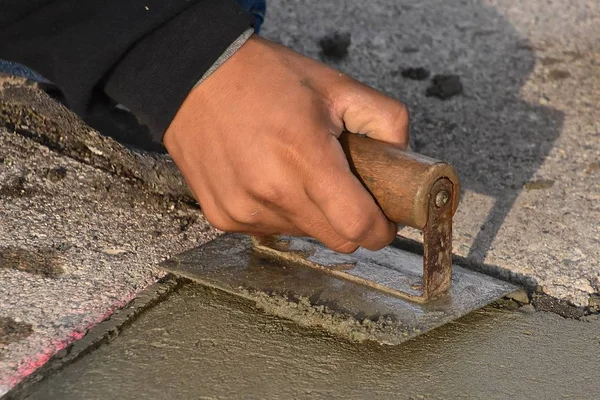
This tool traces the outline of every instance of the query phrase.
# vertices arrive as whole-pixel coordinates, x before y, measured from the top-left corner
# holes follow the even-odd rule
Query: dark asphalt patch
[[[51,248],[46,248],[34,250],[30,250],[13,247],[0,247],[0,268],[12,269],[53,278],[57,277],[64,273],[56,250]]]
[[[431,97],[435,97],[444,100],[448,99],[455,96],[463,93],[463,86],[460,79],[459,75],[435,75],[432,79],[432,85],[426,89],[426,96]]]
[[[421,67],[410,67],[402,70],[401,73],[402,77],[414,80],[423,80],[427,79],[430,75],[430,71],[425,68]]]
[[[0,349],[11,343],[18,341],[30,335],[33,331],[32,326],[29,324],[17,321],[12,318],[8,317],[0,317]]]
[[[322,55],[326,58],[338,61],[342,60],[348,56],[348,50],[351,43],[351,34],[346,32],[344,33],[339,32],[335,32],[335,33],[327,35],[323,37],[319,40],[319,45],[321,48]]]

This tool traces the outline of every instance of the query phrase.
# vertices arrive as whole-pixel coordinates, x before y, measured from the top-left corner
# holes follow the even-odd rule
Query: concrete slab
[[[600,124],[594,115],[600,94],[600,4],[593,0],[575,2],[551,1],[479,0],[451,1],[427,0],[387,0],[331,2],[308,0],[300,4],[292,1],[271,1],[263,31],[265,36],[340,68],[347,73],[405,102],[412,113],[412,147],[422,153],[449,161],[456,167],[466,189],[455,222],[455,252],[479,264],[479,268],[502,278],[516,281],[578,306],[590,306],[591,295],[600,291]],[[400,72],[407,67],[424,67],[433,74],[458,74],[465,94],[443,100],[425,95],[431,79],[419,81],[404,78]],[[320,38],[333,32],[350,33],[351,41],[347,58],[341,61],[324,60],[319,45]],[[419,239],[419,233],[404,229],[405,236]]]
[[[114,310],[124,306],[141,290],[164,275],[153,267],[168,256],[190,248],[215,236],[195,207],[152,192],[139,181],[110,173],[76,161],[0,126],[0,283],[0,396],[48,361],[57,352],[84,336],[89,328],[110,316]]]
[[[111,343],[68,366],[63,371],[22,393],[30,399],[188,399],[192,398],[213,399],[278,399],[455,399],[459,398],[512,399],[551,399],[562,398],[595,399],[600,388],[596,372],[600,367],[600,320],[580,321],[565,319],[553,314],[530,312],[529,306],[517,311],[489,307],[398,347],[360,345],[337,340],[320,331],[303,329],[288,321],[265,315],[246,301],[191,285],[181,289],[165,301],[143,315]]]

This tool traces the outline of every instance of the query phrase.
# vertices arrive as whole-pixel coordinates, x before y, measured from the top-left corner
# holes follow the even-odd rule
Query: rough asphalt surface
[[[517,310],[489,307],[398,347],[358,344],[341,341],[321,331],[303,329],[288,321],[266,315],[248,303],[191,284],[145,314],[112,343],[70,365],[60,373],[31,388],[29,399],[242,399],[522,399],[596,399],[600,389],[597,372],[600,368],[600,321],[597,317],[587,322],[565,319],[554,314],[531,311],[530,305]]]
[[[544,303],[577,306],[582,313],[599,307],[600,277],[600,125],[594,115],[600,93],[600,5],[596,2],[477,0],[444,2],[436,0],[388,0],[329,2],[311,0],[303,2],[271,1],[263,34],[315,58],[322,57],[321,39],[338,32],[351,34],[347,55],[338,61],[325,60],[356,78],[406,102],[412,113],[412,145],[416,151],[450,161],[458,170],[466,189],[455,220],[455,253],[468,259],[473,267],[540,291],[558,300]],[[24,379],[56,353],[84,335],[88,329],[111,314],[160,276],[154,265],[166,257],[204,242],[216,234],[186,200],[176,173],[158,173],[166,164],[141,156],[120,158],[122,149],[98,136],[59,106],[28,108],[26,94],[3,81],[0,97],[2,117],[0,127],[0,282],[0,394]],[[458,75],[464,92],[445,100],[425,95],[434,75]],[[419,81],[404,78],[400,71],[420,66],[431,72],[431,78]],[[406,229],[401,233],[419,240],[419,234]]]
[[[160,192],[162,181],[157,173],[152,186],[141,178],[135,178],[135,167],[145,166],[125,157],[115,157],[105,166],[100,160],[118,147],[109,145],[83,124],[64,112],[60,118],[60,107],[47,103],[57,113],[48,119],[36,122],[31,109],[23,106],[24,124],[8,129],[0,128],[0,283],[0,396],[49,360],[54,354],[85,335],[88,329],[106,318],[133,298],[138,292],[165,274],[154,267],[167,257],[195,246],[215,236],[216,232],[210,229],[197,208]],[[114,169],[113,173],[75,160],[62,152],[54,152],[14,131],[24,131],[38,123],[48,132],[57,132],[64,138],[50,145],[68,145],[90,163]],[[30,91],[6,81],[0,85],[0,100],[5,118],[17,106],[22,105],[21,93],[38,112],[49,112]],[[72,144],[66,137],[75,138]]]

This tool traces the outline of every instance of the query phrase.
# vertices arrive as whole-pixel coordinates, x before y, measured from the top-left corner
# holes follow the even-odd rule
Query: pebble
[[[426,97],[435,97],[444,100],[448,99],[455,96],[463,93],[463,86],[460,79],[459,75],[435,75],[432,79],[432,85],[426,89]]]
[[[408,67],[410,68],[406,68],[401,71],[401,75],[406,78],[414,80],[422,80],[427,79],[430,75],[430,71],[422,67]]]
[[[530,304],[526,304],[524,305],[518,309],[518,311],[524,313],[528,314],[533,313],[536,311],[533,305]]]
[[[330,59],[337,60],[341,60],[347,57],[348,53],[348,49],[351,43],[351,33],[345,33],[335,32],[335,33],[327,35],[323,37],[319,40],[319,46],[321,47],[322,53],[325,57]]]

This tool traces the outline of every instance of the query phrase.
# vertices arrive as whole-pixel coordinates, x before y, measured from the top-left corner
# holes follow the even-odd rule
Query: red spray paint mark
[[[79,327],[67,334],[66,338],[60,339],[51,339],[47,346],[40,352],[33,357],[24,359],[19,362],[19,366],[15,372],[11,376],[0,377],[0,396],[4,395],[3,390],[9,391],[26,378],[49,361],[55,354],[67,347],[74,342],[84,337],[89,330],[112,315],[116,311],[122,308],[137,296],[138,291],[134,291],[126,295],[124,299],[119,300],[114,303],[104,312],[95,316],[92,322],[83,327]]]

